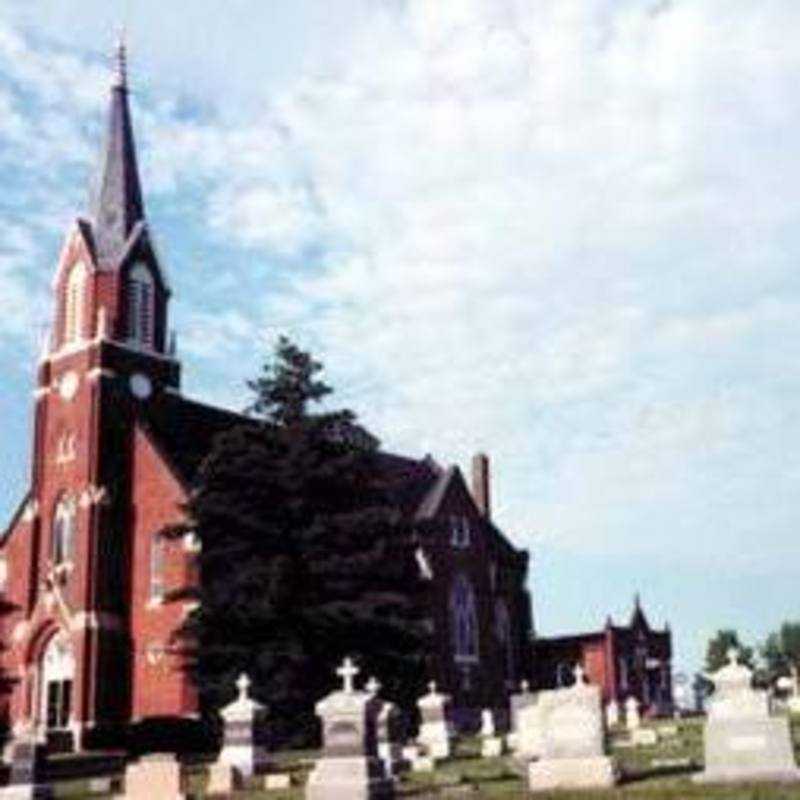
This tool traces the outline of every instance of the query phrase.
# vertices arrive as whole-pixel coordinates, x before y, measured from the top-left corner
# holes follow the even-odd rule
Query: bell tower
[[[145,213],[130,112],[125,45],[121,41],[116,50],[105,137],[97,180],[90,199],[88,216],[77,218],[69,230],[59,258],[53,285],[55,305],[51,335],[38,367],[35,401],[31,489],[25,513],[30,522],[30,573],[24,611],[26,621],[16,632],[25,653],[21,691],[15,692],[13,717],[43,732],[69,735],[77,748],[89,737],[118,729],[130,715],[129,681],[131,650],[130,620],[132,571],[130,467],[135,418],[162,394],[179,392],[180,368],[166,327],[170,290],[152,242]]]

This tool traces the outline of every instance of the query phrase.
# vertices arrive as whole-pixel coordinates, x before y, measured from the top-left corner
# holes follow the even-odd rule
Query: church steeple
[[[106,137],[102,154],[101,167],[90,210],[97,256],[101,268],[115,268],[129,237],[136,223],[144,220],[144,207],[140,182],[128,99],[127,60],[124,39],[120,37],[116,50]]]

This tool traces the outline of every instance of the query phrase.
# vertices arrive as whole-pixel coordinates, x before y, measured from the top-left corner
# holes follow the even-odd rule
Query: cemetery
[[[70,226],[55,273],[52,323],[37,361],[31,483],[0,540],[0,800],[63,798],[90,800],[371,800],[469,798],[800,800],[800,623],[787,624],[756,652],[740,645],[736,631],[723,631],[710,643],[705,669],[695,675],[696,708],[677,702],[677,684],[687,684],[674,659],[671,625],[651,626],[637,592],[631,616],[576,634],[542,637],[533,622],[528,550],[515,546],[493,517],[490,458],[475,452],[469,481],[456,465],[389,452],[349,408],[317,407],[333,390],[317,376],[323,365],[283,335],[256,380],[245,382],[254,395],[243,413],[201,403],[182,394],[182,368],[167,311],[171,290],[147,225],[130,113],[126,45],[122,37],[115,50],[106,139],[88,213]]]
[[[31,732],[13,737],[5,750],[5,787],[0,788],[0,798],[48,797],[147,800],[159,798],[216,798],[294,800],[361,800],[401,798],[625,798],[727,798],[739,800],[800,799],[800,773],[795,764],[800,745],[800,717],[771,711],[768,692],[752,687],[752,673],[731,650],[727,664],[709,677],[716,685],[707,716],[640,720],[630,703],[631,721],[602,706],[599,689],[587,683],[581,666],[575,665],[573,685],[554,690],[533,691],[526,684],[509,697],[512,713],[504,730],[491,709],[483,710],[479,731],[460,736],[450,718],[448,698],[432,683],[418,701],[419,723],[416,734],[403,740],[402,727],[392,723],[400,711],[381,697],[381,684],[373,675],[365,680],[355,659],[347,658],[336,671],[342,686],[315,705],[321,733],[320,749],[266,751],[259,734],[269,723],[269,710],[250,698],[248,676],[238,678],[236,699],[220,712],[224,730],[219,753],[150,753],[126,761],[125,753],[49,756]]]

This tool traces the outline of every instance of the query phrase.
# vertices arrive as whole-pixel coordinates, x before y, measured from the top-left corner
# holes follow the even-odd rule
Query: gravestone
[[[44,772],[46,757],[46,744],[41,741],[31,726],[15,734],[7,749],[10,761],[9,785],[0,789],[0,797],[4,800],[26,800],[34,798],[49,798],[53,796],[51,787],[44,782]]]
[[[228,764],[216,762],[209,766],[205,791],[205,795],[210,797],[221,796],[228,796],[236,790],[242,788],[242,782],[235,768]]]
[[[630,695],[625,702],[625,725],[628,730],[631,731],[637,730],[641,725],[641,719],[639,709],[639,703],[636,697]]]
[[[516,729],[513,744],[513,752],[517,761],[526,762],[541,756],[543,750],[544,730],[544,699],[550,692],[540,692],[535,695],[531,695],[531,699],[527,704],[519,706],[516,713]]]
[[[291,788],[291,775],[287,773],[276,773],[274,774],[268,774],[263,777],[263,790],[268,791],[287,790]]]
[[[708,708],[708,717],[704,733],[705,770],[692,778],[698,783],[719,783],[773,781],[787,782],[800,780],[800,771],[795,764],[788,719],[770,716],[767,692],[752,687],[752,670],[738,662],[738,650],[732,649],[728,655],[728,664],[706,678],[715,686]]]
[[[798,668],[793,664],[790,669],[790,678],[791,686],[790,695],[787,702],[789,712],[792,714],[800,714],[800,675],[798,675]]]
[[[511,695],[509,700],[510,710],[510,729],[507,739],[507,743],[512,752],[516,751],[518,744],[519,718],[519,711],[523,708],[535,703],[535,695],[531,693],[529,683],[526,679],[520,682],[520,691]]]
[[[483,709],[482,714],[482,721],[480,733],[481,745],[481,756],[484,758],[493,758],[501,756],[503,751],[503,739],[497,735],[493,712],[489,709]]]
[[[539,756],[541,749],[541,718],[537,694],[531,693],[528,681],[523,680],[520,685],[520,692],[511,696],[510,702],[511,731],[507,740],[509,748],[517,760],[526,761]]]
[[[631,741],[634,746],[655,746],[658,742],[659,738],[656,730],[651,728],[646,728],[642,727],[631,731]]]
[[[386,775],[383,765],[377,754],[377,720],[382,704],[373,694],[354,689],[353,680],[359,671],[348,657],[337,671],[343,682],[343,690],[332,693],[317,704],[316,711],[322,722],[322,753],[309,776],[305,793],[306,800],[381,800],[394,797],[394,784],[392,778]]]
[[[620,712],[619,705],[615,699],[609,701],[606,707],[606,723],[608,727],[614,727],[618,725],[620,721]]]
[[[585,684],[583,669],[578,665],[575,669],[575,683],[571,687],[540,693],[541,712],[543,724],[542,750],[540,759],[531,763],[528,768],[528,784],[532,791],[581,788],[608,787],[616,783],[616,773],[612,760],[605,755],[605,730],[600,687]]]
[[[382,686],[373,676],[365,687],[367,692],[381,702],[381,706],[377,716],[376,729],[378,756],[383,763],[387,775],[391,776],[400,772],[403,764],[402,745],[397,729],[398,717],[398,710],[392,702],[382,701],[377,696]]]
[[[140,757],[139,761],[130,763],[126,768],[124,784],[124,792],[119,798],[126,800],[162,800],[181,800],[186,797],[182,790],[180,764],[172,753],[158,753]]]
[[[421,717],[419,732],[417,738],[417,743],[425,749],[427,755],[435,760],[448,759],[451,754],[451,746],[450,731],[448,722],[449,696],[438,692],[435,681],[431,681],[428,685],[429,692],[418,700],[418,706]]]
[[[217,760],[219,778],[223,781],[228,767],[233,770],[234,781],[238,784],[245,778],[252,776],[258,767],[262,766],[266,760],[263,747],[256,744],[254,736],[259,719],[265,710],[263,706],[250,697],[249,692],[251,682],[248,676],[243,673],[239,677],[236,684],[238,695],[234,701],[222,709],[220,713],[223,721],[223,744]]]

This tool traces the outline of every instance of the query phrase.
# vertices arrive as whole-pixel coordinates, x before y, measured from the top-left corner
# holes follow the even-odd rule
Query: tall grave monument
[[[309,776],[305,794],[306,800],[391,800],[394,796],[394,782],[386,773],[383,762],[377,756],[377,723],[383,704],[372,692],[355,690],[353,680],[360,671],[348,657],[337,671],[343,682],[342,690],[332,693],[317,704],[316,712],[322,723],[322,754]]]
[[[575,669],[575,684],[569,688],[540,692],[540,716],[538,721],[542,724],[541,758],[531,763],[528,769],[529,788],[534,791],[579,788],[608,787],[616,783],[616,773],[612,760],[605,754],[605,729],[600,687],[585,684],[583,669],[578,665]]]
[[[800,771],[795,764],[788,720],[770,715],[767,691],[752,688],[753,673],[747,666],[739,663],[739,653],[735,648],[728,652],[728,664],[707,677],[714,685],[714,692],[708,707],[708,719],[704,734],[705,770],[693,779],[700,783],[728,783],[770,781],[800,781]]]

